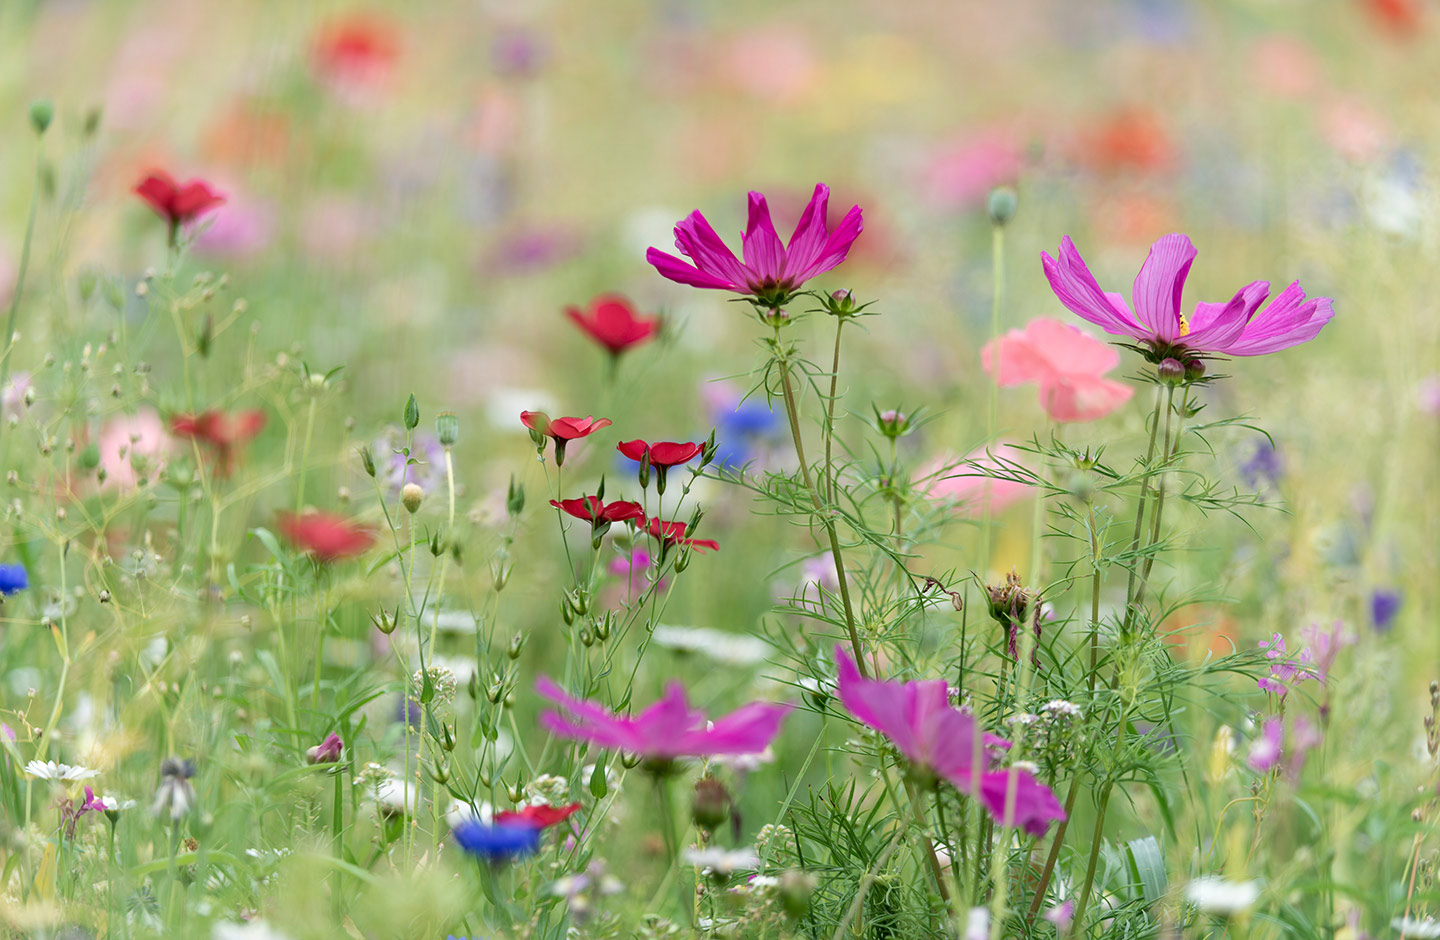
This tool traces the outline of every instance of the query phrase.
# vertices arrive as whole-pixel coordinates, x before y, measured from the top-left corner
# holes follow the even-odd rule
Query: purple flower
[[[1226,303],[1198,303],[1188,318],[1182,311],[1183,286],[1197,252],[1187,235],[1171,233],[1154,243],[1133,284],[1133,314],[1121,295],[1102,290],[1068,235],[1063,238],[1055,259],[1042,252],[1043,270],[1057,298],[1071,311],[1112,334],[1131,337],[1145,346],[1147,358],[1157,363],[1171,357],[1184,363],[1207,354],[1254,356],[1278,351],[1313,339],[1333,315],[1329,298],[1307,299],[1296,281],[1260,310],[1269,293],[1269,281],[1255,281],[1242,288]]]
[[[1288,658],[1284,636],[1277,631],[1269,641],[1259,641],[1258,646],[1266,651],[1265,658],[1270,661],[1270,675],[1257,680],[1257,685],[1262,690],[1284,697],[1293,685],[1310,678],[1317,678],[1317,673],[1310,665],[1311,655],[1309,650],[1304,651],[1297,660]]]
[[[973,795],[1002,825],[1020,827],[1033,835],[1043,835],[1051,821],[1067,818],[1056,796],[1027,770],[1016,767],[989,770],[985,746],[1001,740],[982,732],[973,716],[950,705],[948,684],[943,679],[900,682],[862,678],[854,661],[837,646],[838,696],[846,708],[861,722],[881,732],[915,767],[947,780],[960,791]]]
[[[1263,438],[1258,441],[1250,458],[1240,464],[1239,470],[1248,487],[1255,488],[1263,482],[1273,485],[1277,484],[1283,475],[1284,465],[1277,450],[1268,439]]]
[[[1392,627],[1395,619],[1403,605],[1403,594],[1396,589],[1378,588],[1371,593],[1370,602],[1370,612],[1372,625],[1376,632],[1388,632]]]
[[[1313,666],[1317,677],[1322,683],[1326,680],[1332,667],[1341,650],[1355,643],[1357,638],[1346,629],[1344,622],[1337,620],[1327,630],[1317,623],[1301,628],[1300,634],[1306,645],[1306,658]]]
[[[1249,766],[1258,773],[1267,773],[1277,766],[1282,755],[1283,745],[1283,722],[1280,717],[1274,716],[1267,719],[1263,726],[1262,735],[1253,742],[1247,759]]]
[[[788,243],[781,243],[763,194],[751,191],[748,197],[748,222],[742,238],[743,263],[734,254],[697,209],[675,226],[675,245],[690,262],[651,247],[645,256],[662,276],[676,282],[701,288],[727,290],[752,296],[775,308],[786,302],[809,279],[834,268],[844,261],[850,248],[863,229],[862,213],[858,205],[851,208],[832,232],[828,224],[829,186],[818,184]]]
[[[615,715],[600,706],[570,697],[556,684],[543,676],[535,685],[540,694],[558,703],[565,715],[550,711],[541,716],[541,723],[552,732],[568,738],[587,741],[603,748],[619,750],[661,763],[683,757],[756,754],[764,751],[779,732],[780,726],[793,705],[754,702],[710,723],[704,714],[690,707],[682,684],[672,682],[661,699],[634,717]]]

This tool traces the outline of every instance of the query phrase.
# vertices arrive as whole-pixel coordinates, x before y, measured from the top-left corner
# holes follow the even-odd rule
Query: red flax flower
[[[554,807],[547,805],[527,805],[517,811],[503,811],[495,814],[494,823],[498,825],[526,825],[539,829],[544,829],[564,821],[581,809],[581,804],[577,802],[563,807]]]
[[[603,347],[614,357],[650,339],[658,332],[661,322],[660,318],[640,315],[627,299],[618,295],[603,295],[591,301],[587,311],[573,306],[566,308],[566,315],[582,330]]]
[[[340,88],[362,89],[383,84],[401,54],[395,26],[383,20],[354,16],[328,25],[317,34],[313,49],[313,65],[318,76]]]
[[[667,548],[677,545],[692,546],[697,549],[706,549],[718,551],[719,546],[717,541],[686,538],[687,524],[679,521],[663,521],[658,518],[649,518],[646,530],[648,534],[660,541]]]
[[[584,418],[572,417],[551,418],[542,412],[522,411],[520,417],[523,425],[530,430],[532,439],[538,446],[542,446],[546,437],[554,441],[557,466],[563,466],[565,446],[568,441],[585,437],[612,424],[609,419],[588,416]]]
[[[146,201],[169,224],[171,244],[175,241],[179,227],[218,207],[226,202],[225,196],[213,189],[204,180],[194,179],[179,185],[169,174],[162,171],[155,171],[146,176],[133,191]]]
[[[576,518],[588,521],[597,526],[627,521],[644,519],[644,511],[638,503],[620,500],[604,503],[599,496],[588,496],[579,499],[551,500],[551,505]]]
[[[374,544],[375,537],[369,529],[341,517],[321,512],[312,512],[302,515],[282,514],[279,519],[279,529],[290,542],[325,563],[360,556]]]
[[[648,457],[648,465],[657,471],[657,489],[662,496],[665,490],[667,472],[671,467],[687,463],[703,453],[705,445],[698,443],[655,442],[649,443],[639,439],[619,443],[616,449],[626,457],[641,464],[640,479],[642,487],[648,485],[648,476],[645,466]]]
[[[266,414],[258,409],[226,414],[214,408],[197,414],[179,414],[172,416],[170,423],[172,433],[176,436],[197,440],[211,447],[217,457],[216,472],[222,477],[233,471],[237,451],[259,434],[266,424]]]

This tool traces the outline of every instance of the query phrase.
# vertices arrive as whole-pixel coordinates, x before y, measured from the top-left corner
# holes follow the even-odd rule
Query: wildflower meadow
[[[1440,12],[1429,0],[1086,0],[723,3],[694,0],[413,1],[11,0],[0,5],[0,688],[0,936],[41,940],[118,938],[516,940],[1333,939],[1440,938],[1440,537],[1440,235],[1434,71]]]

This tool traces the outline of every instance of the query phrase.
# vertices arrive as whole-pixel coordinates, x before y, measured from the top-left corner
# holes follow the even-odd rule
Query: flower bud
[[[383,634],[388,636],[394,632],[398,625],[398,606],[396,614],[392,615],[382,608],[378,613],[372,616],[372,622],[377,629]]]
[[[1206,368],[1204,362],[1199,359],[1192,359],[1186,363],[1186,380],[1192,382],[1197,381],[1205,376]]]
[[[54,106],[52,102],[46,99],[39,99],[31,103],[29,110],[29,120],[37,136],[43,136],[54,119]]]
[[[525,645],[526,639],[525,635],[517,632],[512,638],[507,649],[507,657],[512,660],[517,660],[521,654]]]
[[[458,417],[453,412],[440,412],[436,418],[436,433],[440,444],[447,448],[451,447],[458,441],[459,427]]]
[[[1169,385],[1178,385],[1185,379],[1186,369],[1177,359],[1167,358],[1157,366],[1157,375],[1162,382]]]
[[[898,410],[892,409],[882,412],[877,412],[877,427],[884,436],[893,440],[905,435],[910,430],[910,418]]]
[[[990,191],[987,200],[987,211],[993,224],[1003,226],[1009,223],[1015,215],[1018,207],[1018,196],[1014,188],[1009,186],[998,186]]]
[[[373,478],[376,476],[376,468],[371,451],[368,446],[363,445],[357,449],[363,468],[367,475]]]
[[[805,917],[810,911],[812,898],[817,886],[817,879],[813,874],[793,869],[781,874],[777,888],[781,906],[790,917],[797,919]]]
[[[525,503],[523,486],[517,483],[512,474],[507,491],[506,510],[511,517],[518,517],[523,510]]]
[[[714,831],[729,818],[732,800],[723,783],[716,778],[706,776],[696,781],[694,788],[694,798],[692,808],[692,816],[697,826]]]
[[[343,751],[343,741],[338,735],[332,732],[319,744],[308,749],[306,753],[307,762],[311,764],[336,763],[340,761]]]
[[[587,648],[593,647],[594,642],[594,636],[588,627],[582,627],[578,635],[580,642]]]
[[[608,782],[606,778],[604,762],[597,761],[590,775],[588,786],[591,795],[598,800],[604,797],[608,791]]]
[[[406,430],[413,430],[418,426],[420,418],[418,403],[413,392],[409,397],[405,406],[403,416],[403,422]]]
[[[421,506],[424,494],[422,488],[416,483],[407,483],[401,490],[401,501],[406,510],[412,515],[417,512]]]

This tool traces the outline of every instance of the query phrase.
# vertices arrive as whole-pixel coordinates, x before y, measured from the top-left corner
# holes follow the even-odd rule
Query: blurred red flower
[[[582,808],[580,802],[561,807],[554,807],[547,805],[526,805],[518,811],[502,811],[495,814],[494,821],[497,825],[516,824],[529,825],[539,829],[547,828],[565,820]]]
[[[313,48],[313,62],[315,70],[321,78],[345,85],[362,86],[378,84],[386,78],[400,53],[396,27],[388,21],[360,16],[355,16],[329,24],[318,33]]]
[[[141,180],[134,191],[146,201],[173,229],[198,217],[225,203],[226,198],[203,180],[193,179],[181,184],[164,171],[154,171]]]
[[[632,347],[647,341],[657,333],[661,322],[660,318],[639,315],[633,305],[624,297],[617,295],[603,295],[591,301],[585,312],[574,306],[566,308],[566,315],[594,340],[608,350],[612,356],[617,356]]]
[[[197,414],[177,414],[170,418],[170,430],[175,436],[197,440],[213,448],[217,458],[216,473],[226,476],[233,470],[237,451],[259,434],[266,424],[266,414],[260,410],[250,410],[226,414],[214,408]]]
[[[369,529],[341,517],[321,512],[310,512],[303,515],[282,514],[277,522],[281,532],[290,542],[324,562],[329,562],[359,556],[368,550],[375,542],[375,537]]]
[[[661,541],[666,547],[677,545],[693,546],[697,549],[706,549],[718,551],[719,547],[718,542],[711,540],[703,540],[686,537],[687,523],[676,521],[670,522],[655,518],[649,518],[646,531],[651,536]]]
[[[551,500],[551,505],[576,518],[598,524],[604,524],[644,519],[644,510],[638,503],[620,500],[605,503],[597,496],[592,495],[577,499]]]
[[[686,463],[700,455],[704,448],[704,444],[689,442],[684,443],[668,442],[648,443],[639,439],[619,443],[616,449],[626,457],[639,463],[648,454],[651,467],[666,468]]]

